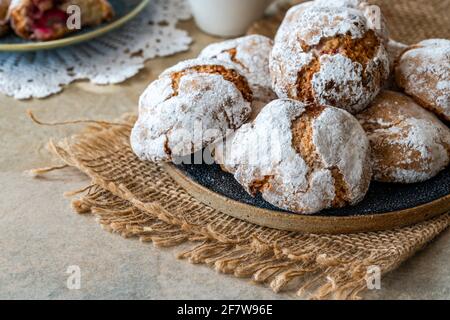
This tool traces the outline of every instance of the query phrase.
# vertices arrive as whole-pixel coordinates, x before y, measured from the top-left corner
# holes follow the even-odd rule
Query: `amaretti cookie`
[[[399,60],[396,70],[396,79],[398,86],[404,89],[407,94],[412,96],[419,104],[435,113],[446,121],[450,121],[450,40],[442,39],[429,39],[412,46],[405,51]]]
[[[273,45],[273,41],[265,36],[257,35],[250,35],[239,38],[212,44],[208,46],[200,53],[199,58],[214,58],[234,65],[236,69],[248,79],[250,85],[254,95],[254,99],[264,104],[274,100],[276,96],[271,87],[271,83],[269,67],[269,58]]]
[[[431,178],[446,167],[449,163],[450,151],[450,129],[446,126],[433,114],[419,106],[409,97],[400,93],[389,91],[383,91],[366,110],[358,114],[357,117],[368,135],[372,149],[374,179],[383,182],[413,183],[424,181]]]
[[[389,36],[389,30],[387,26],[386,20],[379,7],[371,5],[365,1],[361,0],[317,0],[313,1],[306,1],[290,8],[287,12],[278,30],[276,37],[277,40],[288,35],[294,26],[301,18],[301,14],[306,8],[311,6],[322,7],[344,7],[360,11],[360,14],[364,15],[367,21],[368,27],[377,33],[383,40],[385,44],[388,42]]]
[[[389,58],[382,39],[368,25],[367,20],[359,10],[345,7],[324,7],[308,6],[301,13],[297,21],[285,36],[277,36],[271,56],[270,63],[270,69],[272,80],[272,86],[279,97],[295,99],[302,102],[325,106],[331,106],[344,109],[352,113],[356,113],[364,109],[375,97],[389,74]]]
[[[15,0],[11,1],[10,14],[11,25],[16,34],[22,38],[42,41],[46,41],[58,39],[73,31],[67,27],[67,21],[69,17],[67,10],[68,6],[72,5],[76,5],[80,8],[81,14],[81,27],[97,25],[112,18],[114,14],[112,7],[107,0]]]
[[[248,80],[236,70],[234,66],[218,60],[210,59],[195,59],[182,62],[163,72],[157,80],[150,84],[140,98],[139,109],[139,117],[131,133],[131,146],[139,158],[143,160],[162,161],[170,161],[177,157],[181,157],[199,151],[217,139],[232,132],[241,126],[249,118],[253,96]]]
[[[360,11],[364,16],[366,18],[368,27],[372,30],[376,32],[378,36],[382,38],[385,45],[389,39],[389,31],[386,20],[379,6],[373,5],[366,1],[362,0],[315,0],[314,3],[316,6],[323,7],[344,7]]]
[[[289,99],[279,99],[268,104],[252,123],[244,124],[235,134],[231,148],[232,154],[226,157],[226,166],[232,168],[236,180],[253,196],[259,192],[265,200],[278,207],[295,212],[309,214],[328,208],[355,204],[364,198],[371,179],[370,147],[368,139],[362,127],[352,115],[342,109],[309,105]]]

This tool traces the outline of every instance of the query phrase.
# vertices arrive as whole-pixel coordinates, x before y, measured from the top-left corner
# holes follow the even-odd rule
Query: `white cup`
[[[265,10],[273,0],[189,0],[193,15],[199,28],[205,32],[214,35],[224,37],[234,37],[243,35],[253,22],[261,18],[264,14]]]

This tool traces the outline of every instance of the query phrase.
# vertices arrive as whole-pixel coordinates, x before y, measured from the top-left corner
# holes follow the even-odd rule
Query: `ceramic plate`
[[[62,39],[44,42],[40,42],[25,40],[18,37],[12,33],[5,37],[0,39],[0,51],[33,51],[58,48],[75,44],[98,37],[121,26],[133,18],[144,9],[150,0],[109,0],[115,12],[115,17],[111,21],[95,27],[88,27],[74,33],[68,35]]]
[[[338,209],[329,209],[313,215],[301,215],[282,210],[266,202],[261,196],[251,197],[236,181],[232,175],[222,171],[218,165],[181,165],[177,166],[166,164],[165,169],[186,191],[202,202],[228,215],[260,225],[283,230],[318,233],[347,233],[373,231],[389,229],[411,225],[450,211],[450,171],[448,167],[435,177],[422,183],[412,184],[393,184],[372,182],[369,190],[363,201],[356,205]]]

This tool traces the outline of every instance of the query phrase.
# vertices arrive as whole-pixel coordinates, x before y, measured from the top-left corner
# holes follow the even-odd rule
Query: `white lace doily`
[[[0,92],[17,99],[42,98],[62,91],[64,86],[76,80],[87,79],[96,84],[113,84],[122,82],[138,73],[144,66],[145,60],[160,56],[164,56],[187,50],[192,40],[185,31],[175,28],[177,21],[190,18],[190,11],[186,0],[152,0],[147,8],[137,17],[123,27],[104,36],[78,45],[54,50],[25,53],[0,53]]]

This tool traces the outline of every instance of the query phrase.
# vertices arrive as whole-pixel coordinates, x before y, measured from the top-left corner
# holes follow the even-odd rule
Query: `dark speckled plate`
[[[357,205],[340,209],[329,209],[323,211],[316,215],[325,216],[343,216],[377,214],[402,210],[419,206],[441,198],[450,194],[450,170],[446,169],[434,178],[425,182],[414,184],[393,184],[372,182],[368,193],[363,201]],[[212,191],[237,201],[254,206],[271,210],[285,212],[267,202],[259,195],[256,197],[251,197],[237,182],[232,175],[222,171],[218,165],[181,165],[176,167],[187,174],[189,178]]]
[[[364,200],[355,206],[351,206],[339,209],[329,209],[313,215],[304,215],[296,214],[282,210],[266,202],[261,196],[251,197],[237,182],[232,175],[222,171],[218,165],[171,165],[167,164],[166,170],[186,191],[198,199],[212,207],[237,218],[261,225],[284,230],[320,233],[346,233],[383,230],[410,225],[450,211],[450,169],[447,168],[435,177],[425,182],[416,184],[392,184],[373,182]]]

